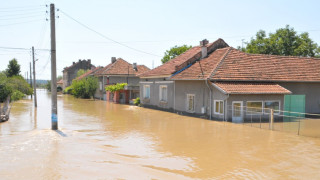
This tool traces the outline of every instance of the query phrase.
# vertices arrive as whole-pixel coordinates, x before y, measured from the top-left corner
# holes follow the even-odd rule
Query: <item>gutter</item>
[[[209,78],[208,77],[205,81],[207,86],[209,90],[210,104],[210,121],[212,118],[212,89],[209,87],[208,82]]]

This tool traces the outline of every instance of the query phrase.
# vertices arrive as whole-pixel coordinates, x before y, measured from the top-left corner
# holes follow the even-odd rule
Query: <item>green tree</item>
[[[98,79],[95,77],[89,76],[89,77],[79,80],[73,80],[71,86],[65,89],[67,90],[68,88],[68,92],[70,88],[70,90],[72,95],[78,98],[89,98],[93,97],[95,93],[97,88],[98,88]]]
[[[77,71],[77,77],[78,77],[86,73],[88,70],[80,69]]]
[[[88,92],[89,97],[92,97],[94,100],[94,95],[98,87],[98,79],[96,77],[90,76],[86,78],[85,81],[85,87],[87,94]]]
[[[15,58],[11,60],[10,59],[8,66],[6,70],[6,73],[8,77],[17,76],[20,74],[20,66]]]
[[[292,28],[288,25],[284,28],[280,28],[274,33],[270,33],[267,38],[266,32],[262,30],[258,31],[255,38],[252,38],[245,48],[241,50],[249,53],[258,54],[266,54],[292,56],[318,57],[320,57],[320,47],[314,42],[310,38],[308,33],[306,32],[299,34]]]
[[[161,60],[163,64],[176,57],[177,56],[178,56],[191,48],[193,47],[191,46],[186,45],[178,46],[177,45],[173,47],[169,50],[166,50],[165,54],[164,52],[164,56]]]

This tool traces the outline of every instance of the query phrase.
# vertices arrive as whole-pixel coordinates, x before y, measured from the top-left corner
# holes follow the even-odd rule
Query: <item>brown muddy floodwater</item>
[[[34,109],[31,100],[24,100],[14,103],[11,113],[11,119],[7,122],[0,124],[0,179],[158,179],[320,179],[320,139],[300,136],[288,133],[254,128],[237,124],[218,122],[182,116],[171,113],[126,105],[113,104],[102,101],[76,99],[66,95],[58,97],[58,112],[60,132],[50,130],[51,126],[50,95],[45,91],[38,90],[38,108]]]

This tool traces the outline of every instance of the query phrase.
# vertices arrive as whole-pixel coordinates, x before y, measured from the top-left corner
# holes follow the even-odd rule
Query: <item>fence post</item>
[[[300,120],[301,122],[300,113],[298,117],[299,118],[298,129],[298,136],[300,133]]]
[[[270,109],[269,122],[269,129],[272,130],[273,130],[274,116],[274,110],[272,109]]]

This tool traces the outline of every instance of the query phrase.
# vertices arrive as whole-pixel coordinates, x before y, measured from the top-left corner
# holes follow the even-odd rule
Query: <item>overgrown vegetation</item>
[[[90,70],[79,69],[77,72],[77,77],[78,77],[84,74]]]
[[[8,68],[5,71],[0,73],[0,102],[4,102],[7,98],[9,95],[11,100],[16,101],[21,99],[26,95],[31,95],[33,91],[33,90],[24,78],[20,75],[19,76],[20,70],[20,66],[15,58],[9,62]]]
[[[106,88],[105,86],[105,90],[113,93],[117,91],[123,90],[126,85],[127,87],[127,83],[118,83],[116,84],[107,86]]]
[[[65,88],[64,93],[71,94],[77,98],[83,98],[87,99],[92,97],[93,99],[97,88],[98,88],[98,80],[96,77],[90,76],[89,77],[81,79],[82,80],[73,80],[71,86]]]
[[[178,46],[177,45],[171,48],[169,49],[171,50],[166,50],[166,51],[163,58],[161,60],[163,64],[176,57],[177,56],[178,56],[191,48],[193,47],[191,46],[186,45]]]

